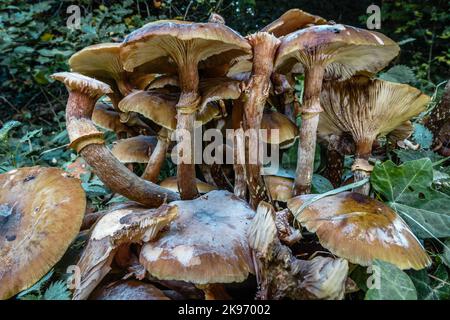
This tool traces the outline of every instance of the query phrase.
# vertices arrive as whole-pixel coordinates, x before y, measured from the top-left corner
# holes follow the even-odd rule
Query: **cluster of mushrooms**
[[[65,117],[71,146],[110,190],[129,199],[99,213],[85,215],[86,199],[79,182],[61,170],[53,168],[24,168],[0,175],[0,204],[4,213],[0,217],[0,299],[9,298],[33,284],[59,260],[83,225],[90,238],[77,264],[81,277],[73,293],[73,299],[176,299],[193,298],[222,299],[230,297],[226,283],[240,283],[244,287],[256,281],[253,296],[262,299],[341,299],[356,288],[348,276],[353,265],[369,266],[376,258],[387,261],[402,269],[421,269],[431,265],[431,260],[420,243],[400,216],[387,206],[370,197],[370,183],[352,191],[322,198],[305,206],[310,199],[316,142],[327,147],[326,175],[335,187],[342,185],[343,156],[354,154],[353,181],[367,180],[372,169],[371,152],[381,136],[396,146],[412,134],[411,119],[425,110],[430,98],[411,86],[376,79],[375,75],[399,55],[399,45],[380,33],[331,22],[298,9],[292,9],[258,32],[245,37],[228,27],[220,16],[213,14],[207,23],[167,20],[151,22],[131,33],[120,43],[106,43],[89,46],[74,54],[69,61],[71,72],[55,73],[53,78],[64,83],[69,93]],[[177,175],[159,182],[160,172],[174,146],[173,139],[187,148],[194,148],[194,129],[199,123],[206,128],[279,131],[277,135],[268,135],[264,142],[285,150],[299,140],[296,179],[264,174],[265,169],[260,162],[195,164],[192,152],[184,155],[182,147],[177,152]],[[246,159],[260,153],[244,138],[230,147],[223,145],[222,152]],[[294,75],[304,74],[303,100],[297,101]],[[309,254],[304,239],[314,233],[319,241]],[[110,147],[105,144],[104,129],[115,132],[117,139]],[[110,273],[118,269],[122,272],[120,281],[104,284]],[[302,120],[299,128],[294,121],[298,115]]]

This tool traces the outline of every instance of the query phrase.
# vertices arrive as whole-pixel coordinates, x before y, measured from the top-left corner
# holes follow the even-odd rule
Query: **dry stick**
[[[96,142],[85,146],[79,151],[81,155],[85,160],[93,169],[93,171],[109,189],[139,203],[152,207],[161,205],[166,201],[172,201],[180,199],[178,194],[144,180],[140,178],[130,171],[121,163],[115,157],[104,144],[99,144]],[[84,123],[88,124],[92,123],[91,118],[94,106],[97,99],[90,97],[81,92],[70,91],[66,109],[66,118],[68,131],[78,132],[83,130],[79,125]]]
[[[252,74],[247,84],[244,93],[244,129],[249,132],[252,144],[256,145],[256,150],[250,148],[250,141],[246,140],[246,178],[250,196],[251,205],[256,208],[261,200],[269,201],[269,199],[265,185],[261,175],[262,168],[259,149],[259,134],[263,112],[269,93],[271,83],[270,78],[273,71],[273,64],[275,54],[280,42],[277,38],[270,34],[265,32],[259,32],[250,36],[248,40],[252,46],[253,54],[253,65]]]
[[[322,82],[324,73],[324,66],[317,65],[305,70],[305,78],[303,104],[301,111],[302,115],[302,121],[300,129],[300,137],[298,151],[296,177],[293,190],[294,196],[304,194],[309,194],[311,190],[311,184],[313,172],[314,159],[318,124],[319,120],[319,113],[323,111],[320,105],[320,94],[322,86]]]

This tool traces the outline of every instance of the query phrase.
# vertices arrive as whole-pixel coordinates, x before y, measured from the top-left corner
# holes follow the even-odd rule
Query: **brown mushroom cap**
[[[179,217],[171,224],[170,229],[157,240],[144,245],[141,251],[140,262],[145,266],[149,273],[159,279],[166,280],[180,280],[199,284],[241,282],[247,278],[249,273],[253,273],[253,266],[247,236],[247,230],[254,213],[246,203],[227,191],[220,190],[210,192],[194,200],[186,201],[177,201],[170,204],[178,207]]]
[[[169,130],[175,130],[177,122],[176,114],[177,114],[176,106],[178,99],[178,95],[161,93],[156,91],[135,91],[119,102],[119,109],[124,112],[136,112],[151,120],[157,124]],[[197,114],[197,120],[203,123],[207,123],[216,117],[219,113],[218,108],[209,103],[206,107]]]
[[[239,98],[241,94],[241,82],[239,81],[227,78],[214,78],[210,79],[205,79],[201,81],[199,86],[202,98],[199,108],[200,112],[206,108],[209,103],[220,100],[234,100]]]
[[[61,258],[80,229],[86,205],[85,194],[78,179],[74,179],[60,169],[54,168],[33,167],[14,170],[0,175],[0,300],[7,299],[31,286],[49,271]]]
[[[144,282],[135,280],[128,280],[124,281],[119,281],[96,289],[91,295],[89,299],[92,300],[170,300],[162,291],[153,285],[149,283]]]
[[[112,154],[122,163],[148,163],[150,156],[155,148],[158,140],[156,136],[145,136],[141,135],[134,137],[115,141],[111,150]]]
[[[162,20],[149,23],[127,36],[123,42],[121,56],[124,63],[125,70],[130,71],[146,63],[153,64],[154,68],[158,69],[161,65],[166,68],[159,58],[170,57],[165,64],[172,64],[182,59],[181,54],[180,47],[189,47],[192,60],[197,63],[215,55],[220,54],[228,59],[231,59],[241,55],[250,53],[251,49],[247,41],[241,36],[230,28],[222,24],[212,23],[194,23],[185,21],[167,20]],[[229,55],[222,54],[231,51],[235,54]]]
[[[112,131],[118,134],[123,133],[131,133],[134,131],[123,123],[122,124],[120,117],[120,113],[116,111],[113,107],[103,103],[97,103],[93,111],[92,116],[92,120],[94,124],[103,129]]]
[[[384,68],[394,57],[398,55],[400,49],[396,42],[387,37],[383,34],[340,24],[334,25],[326,25],[314,26],[299,30],[284,37],[283,38],[276,57],[275,67],[279,73],[290,73],[294,67],[299,61],[305,68],[309,68],[319,63],[325,66],[325,79],[332,79],[345,80],[358,73],[373,74]]]
[[[173,177],[169,177],[160,182],[160,186],[175,192],[179,192],[178,190],[177,177],[175,176]],[[196,182],[199,193],[206,193],[217,189],[216,187],[208,184],[196,178]]]
[[[288,117],[278,112],[268,110],[264,112],[261,123],[261,129],[267,130],[267,138],[266,140],[263,134],[263,142],[271,144],[276,144],[280,145],[280,148],[283,149],[288,148],[293,145],[295,141],[299,134],[297,125],[291,121]],[[272,130],[279,130],[278,137],[272,134]]]
[[[430,100],[429,96],[422,94],[420,90],[408,85],[379,80],[374,80],[363,77],[356,77],[343,82],[324,82],[320,99],[324,112],[320,115],[319,128],[319,134],[334,133],[338,135],[342,133],[350,133],[356,144],[367,145],[367,149],[371,149],[371,144],[377,137],[386,135],[404,123],[424,110]]]
[[[149,84],[148,89],[158,89],[163,88],[167,86],[175,87],[179,87],[179,81],[177,76],[173,75],[163,75],[156,78]]]
[[[277,19],[272,22],[268,25],[261,29],[261,31],[271,33],[277,37],[281,37],[298,30],[306,27],[310,25],[320,25],[327,24],[327,20],[319,16],[313,15],[299,9],[292,9],[287,11]]]
[[[85,76],[81,74],[70,72],[61,72],[50,75],[52,78],[61,82],[65,84],[66,87],[69,92],[73,91],[77,91],[81,93],[85,94],[94,99],[97,99],[106,94],[112,93],[112,89],[107,84],[89,77]]]
[[[279,176],[270,175],[266,175],[262,177],[264,177],[264,181],[272,200],[276,201],[285,202],[292,198],[292,192],[294,180],[290,178]]]
[[[403,269],[421,269],[431,265],[431,260],[418,240],[400,216],[386,205],[381,202],[356,192],[346,192],[324,198],[312,203],[296,219],[311,232],[316,233],[322,246],[338,256],[347,259],[351,262],[365,266],[369,265],[376,259],[387,261]],[[288,208],[295,214],[306,200],[310,199],[311,195],[305,195],[293,198],[288,201]]]

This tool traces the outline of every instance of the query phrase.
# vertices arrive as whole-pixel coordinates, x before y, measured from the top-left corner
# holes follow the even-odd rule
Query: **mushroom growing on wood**
[[[321,257],[316,257],[311,260],[299,260],[294,256],[289,248],[281,243],[277,236],[276,215],[275,211],[271,205],[261,201],[248,232],[249,243],[255,254],[255,264],[259,290],[257,297],[261,299],[325,299],[332,300],[343,299],[349,266],[346,260]]]
[[[345,133],[351,135],[355,144],[355,160],[352,167],[355,177],[355,181],[359,181],[369,177],[372,167],[368,161],[371,154],[373,142],[380,136],[384,136],[391,132],[408,120],[425,110],[430,98],[419,90],[408,85],[379,80],[372,80],[365,77],[355,77],[349,80],[341,82],[324,82],[323,89],[320,98],[321,104],[325,111],[320,116],[321,128],[328,127],[327,131]],[[363,194],[368,194],[371,185],[367,184],[360,189]]]
[[[130,204],[119,209],[113,210],[102,217],[95,225],[93,229],[87,245],[77,265],[80,269],[80,284],[75,290],[73,297],[74,300],[83,300],[88,298],[90,294],[110,270],[110,265],[120,246],[132,243],[140,243],[152,240],[158,235],[159,231],[170,223],[177,216],[178,212],[177,207],[173,206],[163,205],[156,209],[148,209]]]
[[[149,206],[157,206],[161,204],[165,201],[171,201],[179,199],[179,195],[164,189],[150,182],[144,180],[138,177],[129,170],[114,157],[104,144],[103,134],[97,130],[91,119],[94,107],[97,100],[103,95],[111,92],[111,88],[106,84],[97,80],[75,73],[62,72],[51,75],[53,78],[64,83],[69,92],[69,96],[66,109],[66,124],[70,142],[70,147],[74,148],[86,161],[93,169],[94,173],[114,192],[121,194],[130,199]]]
[[[376,73],[387,65],[399,52],[399,46],[393,41],[382,34],[353,27],[338,24],[334,25],[326,25],[314,26],[291,33],[283,38],[277,54],[275,65],[276,72],[284,74],[290,73],[300,63],[305,75],[303,102],[301,110],[302,120],[300,131],[300,140],[298,152],[297,170],[294,191],[294,195],[310,193],[313,170],[313,166],[316,143],[316,135],[320,112],[323,110],[320,101],[320,95],[323,79],[344,80],[349,78],[353,75],[361,73],[368,74]]]
[[[242,201],[228,191],[212,191],[194,200],[188,201],[177,201],[170,205],[178,208],[179,216],[170,226],[168,231],[163,234],[158,240],[146,243],[141,250],[140,261],[146,268],[150,275],[162,280],[178,280],[191,282],[197,285],[203,285],[207,299],[213,298],[210,285],[244,281],[253,270],[253,265],[250,250],[247,239],[247,229],[254,214],[246,202]]]
[[[200,102],[199,89],[199,63],[215,56],[231,59],[250,53],[250,46],[247,41],[234,31],[222,24],[216,23],[196,23],[181,21],[156,21],[148,24],[130,34],[123,42],[121,55],[125,70],[132,71],[137,67],[146,64],[152,64],[156,70],[162,65],[175,65],[178,72],[181,94],[177,104],[177,134],[180,146],[179,155],[180,163],[177,171],[180,192],[182,199],[191,199],[197,196],[195,181],[195,169],[193,149],[193,137],[195,116]],[[159,59],[164,59],[167,63],[160,63]]]
[[[44,276],[62,257],[79,232],[86,206],[85,194],[78,179],[74,179],[62,170],[55,168],[32,167],[14,170],[0,175],[0,300],[7,299],[28,288]]]
[[[418,270],[431,265],[431,260],[418,240],[400,216],[386,205],[381,202],[356,192],[345,192],[336,195],[323,198],[311,204],[298,214],[300,207],[313,196],[307,195],[295,197],[288,201],[288,207],[302,226],[306,227],[309,231],[316,233],[322,246],[334,254],[356,264],[368,267],[376,258],[393,264],[402,269],[413,269]]]

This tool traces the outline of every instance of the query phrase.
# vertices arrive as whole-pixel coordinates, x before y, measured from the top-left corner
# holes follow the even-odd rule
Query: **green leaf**
[[[440,237],[450,237],[450,197],[442,192],[437,191],[432,188],[433,178],[433,164],[428,158],[406,162],[398,167],[390,160],[383,163],[376,164],[371,176],[371,182],[375,190],[381,194],[389,201],[389,205],[403,216],[417,236],[421,238]]]
[[[450,238],[445,241],[445,243],[446,247],[444,247],[444,251],[442,255],[441,256],[443,263],[448,267],[450,267]]]
[[[414,123],[414,128],[413,137],[414,141],[418,143],[421,147],[425,149],[429,149],[431,147],[433,140],[433,135],[429,129],[428,129],[424,126],[422,124]]]
[[[27,289],[21,292],[16,296],[21,299],[24,297],[31,294],[32,293],[39,293],[39,295],[41,291],[43,286],[45,285],[54,273],[54,270],[52,269],[37,282],[34,285]]]
[[[450,283],[448,283],[448,274],[443,265],[439,265],[437,269],[432,276],[428,275],[425,269],[417,271],[411,271],[410,276],[417,290],[418,298],[422,300],[448,300],[450,295]]]
[[[367,291],[365,298],[367,300],[417,300],[417,293],[413,283],[406,273],[401,270],[394,265],[380,260],[375,260],[373,264],[373,277],[379,279],[379,286],[374,286]]]
[[[312,180],[312,193],[324,193],[333,189],[335,189],[334,188],[330,181],[324,177],[318,174],[314,174]]]
[[[411,84],[417,81],[414,73],[410,67],[403,65],[396,65],[385,72],[380,74],[378,78],[388,81],[400,83],[407,83]]]
[[[416,160],[424,158],[428,158],[433,162],[439,161],[439,160],[443,159],[443,157],[436,153],[430,150],[418,150],[400,149],[396,149],[398,150],[394,150],[394,151],[399,158],[401,162],[405,162],[413,160]]]
[[[50,285],[45,292],[43,296],[44,300],[70,300],[70,293],[67,287],[67,286],[66,282],[60,280],[50,284]]]
[[[9,132],[13,129],[20,126],[21,124],[20,122],[12,120],[5,123],[0,130],[0,141],[5,141],[8,137]]]

